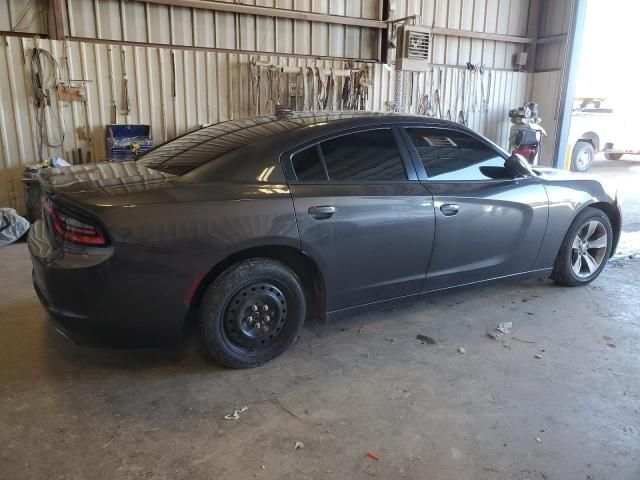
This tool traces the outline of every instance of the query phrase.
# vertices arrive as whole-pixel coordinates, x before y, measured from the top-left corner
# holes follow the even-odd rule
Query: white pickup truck
[[[569,135],[569,144],[572,148],[570,170],[583,172],[589,170],[597,152],[603,152],[606,159],[611,160],[618,160],[625,154],[640,155],[640,137],[637,133],[637,128],[632,130],[631,119],[615,114],[613,109],[601,107],[605,100],[601,98],[575,98]]]

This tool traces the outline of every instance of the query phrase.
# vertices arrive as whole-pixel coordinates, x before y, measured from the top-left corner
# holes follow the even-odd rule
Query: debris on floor
[[[534,358],[538,359],[542,359],[542,355],[538,354],[536,354],[535,353]]]
[[[419,335],[416,335],[416,338],[424,344],[425,343],[431,345],[438,343],[436,341],[436,340],[429,336],[421,334],[417,334]]]
[[[229,420],[238,420],[240,417],[240,413],[242,413],[248,410],[248,406],[245,406],[238,410],[234,410],[233,414],[225,415],[224,419]]]
[[[380,461],[381,459],[380,457],[371,451],[368,451],[367,454],[368,457],[376,461]]]
[[[492,339],[497,340],[501,339],[507,335],[511,334],[513,331],[513,322],[500,322],[497,326],[493,327],[494,326],[487,325],[487,329],[486,333],[488,337]]]
[[[466,354],[466,349],[465,351],[464,347],[459,347],[457,351],[458,351],[458,353],[462,354]]]
[[[294,451],[299,449],[303,449],[305,447],[304,443],[300,441],[296,441],[294,447]]]
[[[526,340],[518,338],[514,336],[510,337],[515,341],[521,342],[522,343],[535,344],[536,342],[534,341]]]
[[[512,322],[500,322],[496,328],[497,331],[501,333],[507,335],[513,332],[513,326]]]

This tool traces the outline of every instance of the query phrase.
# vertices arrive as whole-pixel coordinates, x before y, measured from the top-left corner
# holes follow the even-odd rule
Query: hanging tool
[[[328,85],[327,98],[331,98],[331,110],[338,110],[337,89],[337,83],[334,75],[333,68],[330,68],[329,84]]]
[[[326,79],[319,69],[317,69],[318,83],[318,94],[317,98],[318,104],[318,109],[322,110],[326,109],[327,102],[328,96],[328,87]]]
[[[260,93],[260,84],[261,80],[260,73],[260,69],[256,62],[256,58],[252,57],[250,61],[251,94],[251,108],[255,115],[259,115]]]
[[[303,77],[304,77],[303,69],[301,66],[299,70],[296,74],[296,110],[302,110],[304,103],[304,81]]]
[[[46,156],[44,152],[44,147],[58,149],[64,147],[65,129],[64,119],[54,113],[51,103],[51,91],[61,83],[61,76],[59,64],[50,52],[36,47],[32,51],[30,62],[32,89],[34,97],[35,119],[37,134],[36,140],[39,159],[44,160]],[[48,127],[51,123],[55,129],[60,140],[56,143],[50,140]],[[51,118],[53,122],[47,122],[47,117]]]
[[[130,123],[131,106],[130,103],[128,84],[127,64],[126,59],[126,52],[124,47],[121,47],[121,57],[123,77],[123,97],[122,112],[127,118],[126,123]]]
[[[310,105],[309,90],[310,92],[309,83],[309,73],[310,69],[305,66],[301,73],[303,82],[303,108],[306,112],[310,109]]]
[[[350,107],[351,91],[352,77],[344,77],[341,97],[342,103],[342,109],[349,109]]]
[[[368,90],[370,83],[368,75],[369,73],[368,68],[363,70],[355,73],[354,80],[355,85],[356,83],[355,96],[355,102],[354,109],[363,110],[366,108],[366,103],[368,99]]]
[[[269,66],[267,72],[267,76],[269,87],[269,97],[264,107],[267,109],[275,110],[275,107],[281,105],[280,101],[282,94],[282,75],[283,77],[282,68],[274,66]],[[274,108],[269,108],[271,104]]]
[[[436,106],[435,109],[434,116],[437,118],[442,118],[442,110],[440,100],[440,96],[439,89],[436,89],[434,93],[434,101]]]
[[[439,68],[438,75],[438,88],[434,95],[434,101],[437,97],[436,103],[437,101],[437,111],[436,113],[438,118],[443,118],[444,105],[444,101],[443,96],[440,92],[441,92],[443,87],[442,80],[443,74],[443,70]]]

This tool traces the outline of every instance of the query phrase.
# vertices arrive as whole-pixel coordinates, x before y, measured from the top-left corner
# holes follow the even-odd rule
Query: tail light
[[[89,220],[79,218],[79,216],[62,209],[48,198],[43,200],[43,209],[50,219],[53,230],[57,235],[71,242],[82,245],[91,246],[106,246],[108,242],[106,237],[101,228],[97,225],[89,223]]]

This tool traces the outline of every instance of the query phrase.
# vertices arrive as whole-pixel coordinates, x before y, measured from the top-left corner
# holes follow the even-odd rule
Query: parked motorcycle
[[[542,138],[547,135],[546,131],[540,124],[542,120],[538,115],[538,104],[532,103],[526,103],[521,107],[509,110],[509,115],[512,125],[509,140],[511,153],[522,155],[531,165],[538,165],[541,151]]]

